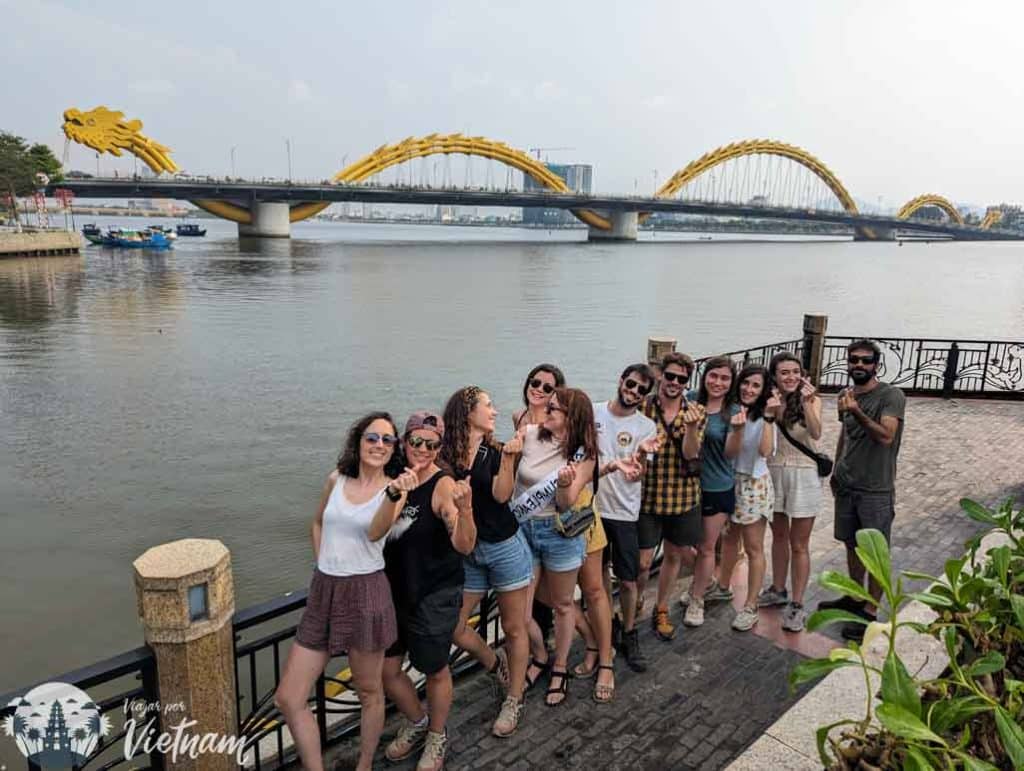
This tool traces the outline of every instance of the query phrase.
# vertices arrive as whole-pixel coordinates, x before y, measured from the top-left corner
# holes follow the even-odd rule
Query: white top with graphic
[[[594,409],[600,465],[604,465],[616,458],[625,458],[635,453],[640,443],[656,434],[657,428],[653,421],[638,411],[626,417],[617,417],[611,413],[606,402],[593,404]],[[602,518],[620,521],[637,521],[641,504],[642,480],[628,482],[621,473],[615,472],[600,479],[597,496],[597,508]]]

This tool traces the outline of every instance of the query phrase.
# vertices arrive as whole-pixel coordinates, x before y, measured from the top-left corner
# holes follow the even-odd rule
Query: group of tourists
[[[682,565],[693,568],[693,582],[681,598],[684,626],[700,627],[708,604],[733,600],[732,575],[742,546],[748,565],[745,598],[730,624],[739,632],[755,627],[762,606],[781,606],[784,630],[803,631],[807,614],[803,602],[810,572],[809,535],[823,503],[822,432],[822,402],[796,355],[779,352],[766,368],[757,364],[739,369],[725,356],[705,360],[698,383],[693,359],[672,351],[654,368],[640,362],[624,368],[612,399],[594,403],[583,391],[570,387],[558,366],[541,363],[528,373],[522,391],[524,407],[513,415],[510,440],[495,439],[497,411],[488,392],[470,385],[453,393],[441,414],[424,409],[409,416],[402,433],[388,412],[371,412],[352,425],[337,464],[324,485],[312,527],[315,568],[307,603],[275,697],[306,768],[322,769],[318,727],[308,704],[310,690],[332,656],[346,654],[362,709],[359,769],[369,769],[384,726],[386,696],[407,719],[384,753],[396,762],[423,748],[418,769],[443,768],[453,688],[449,659],[453,644],[466,651],[491,673],[505,694],[491,731],[506,738],[518,729],[527,690],[547,681],[543,704],[554,709],[567,701],[570,678],[593,678],[592,700],[602,704],[614,700],[614,652],[635,672],[648,668],[636,629],[656,548],[664,548],[651,627],[662,641],[676,637],[669,604]],[[863,583],[865,573],[853,550],[857,529],[876,526],[887,535],[894,512],[892,489],[903,418],[903,393],[876,380],[880,351],[872,341],[858,340],[849,347],[848,370],[854,385],[840,394],[838,408],[843,425],[831,487],[836,497],[836,536],[848,546],[850,575]],[[495,595],[505,640],[493,649],[471,620],[488,590]],[[426,709],[402,664],[405,657],[426,679]],[[577,631],[586,643],[583,660],[570,670],[569,650]],[[875,607],[841,600],[830,604],[870,618]],[[767,570],[763,538],[772,529],[771,582],[763,587]],[[534,607],[549,609],[553,635],[547,634]],[[612,575],[617,583],[618,615],[612,612]]]

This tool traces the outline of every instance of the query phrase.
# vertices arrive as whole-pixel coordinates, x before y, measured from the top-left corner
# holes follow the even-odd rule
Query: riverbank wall
[[[73,232],[61,230],[52,231],[24,232],[0,232],[0,259],[12,257],[52,256],[78,254],[82,246],[82,240],[80,235]]]

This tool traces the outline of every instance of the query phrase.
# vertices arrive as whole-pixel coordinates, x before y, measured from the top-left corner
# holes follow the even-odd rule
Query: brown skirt
[[[309,649],[328,652],[333,657],[351,650],[364,651],[384,651],[397,640],[397,626],[389,583],[383,570],[371,574],[341,577],[329,575],[315,569],[311,583],[306,607],[297,629],[296,638],[298,643]]]

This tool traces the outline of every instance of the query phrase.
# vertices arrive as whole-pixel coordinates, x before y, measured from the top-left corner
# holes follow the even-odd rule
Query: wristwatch
[[[385,486],[385,493],[389,500],[393,502],[397,502],[402,496],[402,491],[392,491],[390,485]]]

